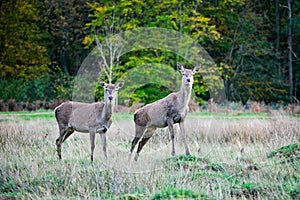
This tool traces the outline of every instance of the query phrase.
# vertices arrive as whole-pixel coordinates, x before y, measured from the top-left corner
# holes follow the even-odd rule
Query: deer
[[[69,101],[65,102],[58,106],[54,110],[59,129],[59,136],[56,140],[57,152],[59,160],[62,160],[61,153],[61,147],[63,142],[75,131],[85,133],[89,133],[90,138],[91,150],[91,164],[93,161],[93,156],[95,145],[95,134],[99,133],[101,137],[103,150],[105,158],[107,158],[106,143],[106,132],[110,127],[112,123],[112,116],[114,104],[114,100],[117,94],[118,89],[123,87],[125,81],[122,81],[116,84],[108,84],[103,81],[100,81],[100,86],[104,87],[104,102],[86,103]]]
[[[171,93],[165,97],[150,104],[148,104],[141,108],[137,110],[134,114],[135,132],[135,136],[132,142],[129,159],[130,160],[135,147],[138,142],[139,142],[138,148],[134,159],[136,162],[143,147],[152,136],[157,128],[163,128],[168,127],[172,143],[172,150],[171,155],[174,156],[175,154],[174,136],[174,130],[173,125],[179,123],[180,130],[181,136],[184,142],[185,150],[186,155],[191,155],[186,139],[186,135],[184,126],[184,122],[187,114],[189,110],[188,104],[190,100],[191,96],[192,87],[194,79],[193,78],[195,73],[199,71],[201,65],[195,66],[193,70],[185,69],[178,61],[177,65],[177,69],[181,72],[182,76],[182,81],[181,86],[179,91]]]

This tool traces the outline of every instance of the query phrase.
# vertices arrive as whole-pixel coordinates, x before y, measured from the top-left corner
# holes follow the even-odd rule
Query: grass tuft
[[[172,189],[168,189],[156,194],[152,197],[152,200],[169,199],[208,199],[206,195],[202,193],[201,194],[193,192],[192,190],[183,189],[179,189],[171,188]]]
[[[285,158],[289,158],[293,156],[300,156],[300,143],[295,143],[297,144],[292,144],[285,146],[279,148],[274,151],[270,152],[267,156],[269,158],[275,157],[276,155],[276,157]]]

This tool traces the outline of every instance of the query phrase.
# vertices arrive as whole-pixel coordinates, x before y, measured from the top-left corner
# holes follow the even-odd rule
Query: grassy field
[[[179,133],[179,129],[176,125],[176,157],[171,156],[171,145],[168,130],[160,129],[145,146],[141,153],[138,162],[128,162],[130,144],[134,136],[134,125],[132,121],[133,116],[129,113],[115,113],[113,125],[108,132],[108,160],[104,159],[100,139],[97,135],[93,166],[90,162],[90,146],[88,134],[75,132],[62,146],[62,161],[57,160],[55,141],[58,136],[58,129],[53,112],[41,111],[37,112],[0,113],[0,199],[132,199],[174,199],[178,198],[217,199],[300,199],[300,119],[277,112],[270,114],[242,113],[236,114],[214,113],[190,113],[186,120],[186,131],[188,135],[188,142],[193,156],[183,156],[184,150]]]

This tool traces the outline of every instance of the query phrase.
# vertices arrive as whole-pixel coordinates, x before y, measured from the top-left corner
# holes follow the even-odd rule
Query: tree
[[[113,28],[116,33],[134,29],[140,27],[160,27],[175,30],[181,33],[190,35],[194,39],[200,43],[205,43],[206,40],[215,40],[220,37],[219,33],[215,30],[215,26],[209,23],[210,22],[210,18],[203,16],[199,9],[202,1],[185,1],[171,0],[158,3],[149,0],[141,1],[125,0],[127,1],[103,1],[100,3],[95,3],[90,5],[93,12],[91,16],[92,18],[91,22],[87,24],[91,32],[91,34],[85,38],[85,44],[90,45],[95,41],[94,33],[100,33],[98,37],[99,41],[96,40],[99,49],[102,51],[101,45],[106,44],[109,46],[113,42],[107,42],[110,37],[107,33],[107,21],[111,22],[113,18],[114,25]],[[123,73],[132,68],[150,63],[168,63],[175,67],[177,62],[180,58],[176,54],[156,49],[141,49],[136,51],[127,53],[122,59],[121,63],[115,63],[115,65],[119,65],[118,73]],[[113,69],[106,66],[114,66],[108,63],[103,65],[105,65],[107,69]],[[119,75],[115,73],[115,77],[119,77]],[[147,10],[151,10],[151,12],[146,12]],[[200,87],[196,89],[203,90]],[[142,42],[145,38],[141,38]],[[107,60],[111,61],[114,59],[109,59]],[[105,73],[110,77],[109,73]],[[197,77],[196,83],[199,79]],[[108,70],[109,72],[113,70]]]
[[[95,39],[97,44],[97,48],[99,52],[101,59],[99,60],[99,64],[102,69],[105,73],[106,77],[108,80],[109,84],[111,84],[113,79],[113,71],[116,65],[118,65],[119,59],[121,55],[122,49],[122,47],[120,39],[121,38],[116,35],[115,37],[114,27],[115,25],[113,20],[110,24],[106,24],[105,31],[104,36],[105,34],[105,38],[103,42],[101,43],[98,38],[98,35],[95,35]]]
[[[1,79],[10,80],[20,79],[25,80],[34,80],[39,78],[48,73],[48,67],[49,61],[46,48],[40,44],[41,36],[41,32],[37,24],[39,18],[38,15],[38,11],[29,0],[17,0],[15,1],[8,1],[0,4],[0,30],[0,75]]]
[[[9,1],[1,2],[0,7],[0,98],[6,101],[13,98],[17,101],[32,101],[38,99],[45,99],[50,96],[52,92],[51,83],[49,76],[49,59],[46,47],[41,44],[42,36],[42,32],[38,26],[39,14],[34,0],[16,0],[14,1]]]
[[[273,6],[269,1],[245,1],[219,1],[216,3],[212,3],[211,7],[214,7],[213,11],[206,14],[212,16],[212,20],[216,26],[216,30],[221,34],[221,39],[213,41],[213,45],[209,46],[208,50],[218,63],[224,79],[227,96],[230,100],[245,102],[251,100],[270,102],[281,100],[286,100],[287,86],[280,64],[282,58],[279,53],[275,44],[275,33],[272,28],[275,27],[272,21],[273,17],[270,13]]]
[[[289,0],[287,0],[288,8],[288,34],[287,38],[288,48],[288,62],[289,80],[289,97],[291,104],[293,101],[293,61],[292,54],[293,50],[292,45],[292,14],[291,1]]]
[[[39,8],[40,12],[40,18],[39,25],[44,32],[44,43],[47,47],[50,57],[53,66],[57,65],[61,68],[68,79],[70,79],[70,76],[75,76],[82,62],[88,54],[89,49],[85,48],[83,44],[83,40],[88,31],[85,28],[85,24],[88,22],[89,18],[88,19],[89,11],[88,2],[94,2],[94,0],[70,0],[66,1],[54,0],[40,0]]]

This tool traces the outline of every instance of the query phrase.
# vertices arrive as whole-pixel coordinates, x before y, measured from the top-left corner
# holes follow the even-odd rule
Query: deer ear
[[[202,65],[198,65],[194,67],[193,72],[194,74],[199,71],[199,70],[201,66]]]
[[[184,68],[178,61],[177,63],[177,70],[183,73],[184,72]]]
[[[119,88],[122,88],[124,85],[124,81],[120,81],[116,86]]]
[[[107,85],[104,81],[100,81],[100,85],[103,87],[106,87]]]

